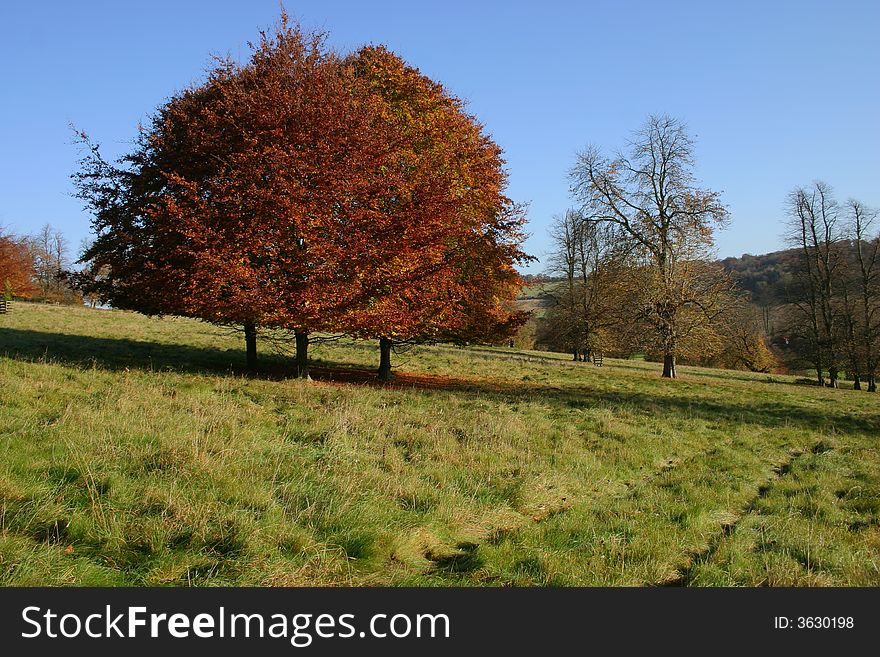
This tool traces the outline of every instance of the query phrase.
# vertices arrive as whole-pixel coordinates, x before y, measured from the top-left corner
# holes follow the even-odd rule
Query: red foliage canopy
[[[483,126],[464,110],[460,100],[383,47],[366,47],[347,59],[359,80],[365,81],[384,103],[382,117],[397,138],[384,169],[397,182],[392,195],[373,201],[383,212],[368,242],[369,256],[359,262],[362,295],[360,303],[350,308],[344,325],[348,331],[367,337],[385,337],[404,340],[437,338],[467,340],[505,332],[524,319],[510,308],[521,283],[513,265],[529,258],[521,251],[523,214],[502,192],[507,183],[500,148],[483,132]]]
[[[527,258],[521,250],[523,212],[501,193],[506,183],[501,152],[456,98],[382,47],[370,47],[344,59],[326,51],[322,35],[306,35],[283,16],[276,32],[262,34],[247,65],[221,60],[204,83],[174,96],[141,132],[137,149],[117,164],[108,164],[92,146],[75,178],[81,196],[93,210],[96,241],[83,257],[107,273],[94,283],[97,292],[112,305],[153,314],[182,314],[218,323],[288,327],[302,332],[329,331],[403,339],[461,336],[512,326],[520,318],[508,308],[520,281],[512,265]]]

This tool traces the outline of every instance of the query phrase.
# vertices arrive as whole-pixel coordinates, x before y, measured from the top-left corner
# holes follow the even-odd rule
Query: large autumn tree
[[[318,330],[381,338],[383,355],[390,354],[390,341],[468,336],[513,325],[520,316],[509,308],[520,280],[513,265],[522,259],[522,211],[501,193],[506,182],[499,150],[457,100],[384,48],[372,46],[344,59],[325,49],[323,36],[306,34],[283,16],[276,31],[262,34],[247,65],[221,60],[204,83],[177,94],[155,114],[133,153],[110,165],[92,145],[76,178],[80,194],[94,212],[97,238],[85,255],[92,269],[105,272],[92,283],[111,305],[153,313],[173,313],[244,327],[249,368],[256,365],[256,334],[258,327],[282,327],[296,332],[298,374],[306,376],[309,335]]]
[[[522,250],[524,212],[503,193],[507,181],[501,149],[486,135],[482,125],[463,109],[463,102],[385,48],[369,46],[347,58],[358,80],[368,85],[382,104],[381,118],[395,138],[381,169],[395,183],[370,201],[379,212],[364,243],[366,257],[353,264],[360,287],[360,300],[349,309],[343,328],[360,337],[380,338],[380,378],[389,379],[391,347],[394,342],[437,340],[468,341],[508,335],[525,319],[512,305],[521,282],[514,265],[529,259]]]
[[[676,356],[682,341],[709,327],[724,309],[732,283],[721,267],[711,262],[714,230],[727,222],[728,215],[718,193],[697,187],[694,175],[694,144],[681,121],[667,116],[651,116],[633,136],[627,151],[608,158],[595,146],[581,152],[571,173],[573,191],[582,203],[581,213],[585,220],[612,225],[634,245],[629,254],[636,260],[638,275],[633,277],[633,299],[639,306],[641,316],[653,329],[664,362],[663,377],[675,378],[676,374]]]
[[[93,268],[103,268],[107,274],[95,283],[103,299],[115,306],[154,314],[171,313],[244,327],[249,368],[256,367],[256,331],[259,326],[284,326],[302,334],[332,327],[335,310],[346,307],[359,291],[348,264],[360,257],[359,246],[363,231],[378,213],[365,199],[382,194],[393,181],[381,174],[380,163],[392,140],[372,103],[374,95],[352,75],[352,69],[325,48],[323,36],[305,34],[283,16],[275,33],[263,33],[247,65],[221,60],[203,84],[182,91],[161,107],[140,135],[135,150],[111,165],[92,144],[75,179],[81,196],[93,211],[96,240],[83,256]]]

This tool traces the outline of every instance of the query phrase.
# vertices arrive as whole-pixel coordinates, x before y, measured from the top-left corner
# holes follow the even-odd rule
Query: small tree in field
[[[719,312],[724,290],[732,284],[723,272],[704,263],[711,257],[714,229],[724,225],[728,217],[717,192],[697,188],[693,174],[693,142],[681,122],[668,116],[652,117],[635,133],[627,153],[620,153],[612,159],[603,156],[597,148],[591,146],[580,154],[571,172],[572,188],[582,204],[582,214],[589,221],[614,225],[634,244],[634,252],[644,265],[636,292],[646,319],[653,327],[663,355],[663,377],[676,377],[676,356],[683,334],[693,333],[700,324],[711,322]]]
[[[719,328],[723,338],[720,362],[723,367],[734,369],[746,369],[753,372],[770,372],[778,366],[776,359],[767,344],[760,312],[756,306],[740,298],[727,309],[724,319]]]

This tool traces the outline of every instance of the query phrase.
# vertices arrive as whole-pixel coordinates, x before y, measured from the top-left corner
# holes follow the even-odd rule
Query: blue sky
[[[512,198],[530,203],[528,249],[539,257],[546,252],[548,221],[571,205],[566,174],[578,150],[591,143],[614,150],[651,113],[668,113],[685,121],[697,139],[697,175],[704,186],[721,191],[732,216],[732,226],[717,237],[720,256],[768,252],[779,248],[785,196],[791,188],[820,178],[833,186],[841,200],[851,196],[877,208],[880,199],[880,1],[794,2],[463,2],[287,1],[284,6],[307,27],[328,30],[332,47],[344,52],[365,43],[383,43],[462,98],[506,152]],[[67,124],[72,122],[102,143],[109,154],[124,152],[142,120],[176,90],[203,77],[213,52],[247,58],[247,43],[278,17],[277,0],[208,1],[82,2],[4,2],[0,8],[0,60],[3,100],[0,104],[0,224],[19,232],[32,232],[48,221],[63,231],[74,246],[89,234],[89,218],[71,192],[69,177],[79,157]]]

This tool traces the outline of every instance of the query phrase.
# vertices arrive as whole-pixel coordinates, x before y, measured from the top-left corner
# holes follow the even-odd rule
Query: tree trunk
[[[250,322],[244,324],[244,328],[246,347],[246,369],[250,372],[256,372],[257,368],[256,332],[256,327],[254,323]]]
[[[579,359],[579,355],[577,349],[573,350],[573,361],[577,362]]]
[[[870,373],[868,380],[868,384],[867,391],[870,392],[876,392],[877,389],[876,384],[876,377],[874,373]]]
[[[295,359],[296,375],[298,378],[309,379],[308,357],[309,335],[308,331],[299,329],[295,331],[295,338],[296,350]]]
[[[668,353],[664,355],[664,365],[662,377],[665,378],[676,378],[676,370],[675,355],[672,353]]]
[[[382,381],[388,381],[392,379],[391,364],[391,354],[392,342],[389,338],[381,337],[380,340],[380,364],[378,372],[378,378]]]
[[[829,368],[829,387],[834,388],[838,388],[838,370],[835,368]]]
[[[859,374],[855,374],[853,378],[853,390],[861,390],[861,382]]]

